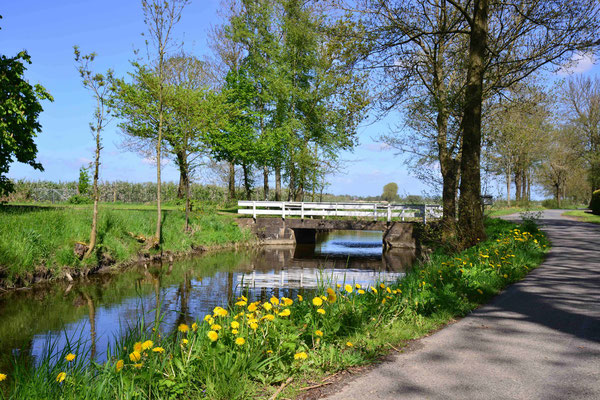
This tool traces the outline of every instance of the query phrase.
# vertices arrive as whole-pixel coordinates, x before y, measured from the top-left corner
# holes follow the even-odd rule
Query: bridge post
[[[282,204],[282,219],[285,220],[285,202],[280,203]]]
[[[427,222],[427,213],[426,215],[427,210],[427,206],[425,203],[423,206],[423,223],[426,224]]]
[[[389,203],[387,206],[387,222],[390,223],[391,221],[391,206]]]
[[[252,204],[253,210],[253,218],[256,223],[256,206],[255,201],[251,202],[254,204]]]
[[[301,202],[301,219],[303,222],[304,218],[304,202]]]
[[[377,221],[377,205],[378,204],[374,203],[374,221]]]

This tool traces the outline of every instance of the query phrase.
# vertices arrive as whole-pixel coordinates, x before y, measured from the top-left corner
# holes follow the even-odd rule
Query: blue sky
[[[54,96],[54,103],[44,102],[44,110],[40,117],[42,132],[37,136],[38,158],[45,168],[44,172],[35,171],[31,167],[15,162],[11,167],[9,177],[17,179],[68,181],[77,179],[79,167],[91,161],[94,146],[89,127],[94,105],[90,95],[81,85],[73,59],[73,45],[78,44],[84,53],[95,51],[98,55],[95,67],[100,71],[113,68],[118,76],[124,76],[130,70],[129,61],[134,58],[133,50],[144,47],[141,33],[145,31],[140,2],[133,0],[54,0],[5,0],[0,12],[3,18],[0,22],[0,47],[2,54],[12,56],[25,48],[33,59],[25,77],[32,83],[41,83]],[[379,195],[386,183],[395,182],[399,185],[401,194],[419,194],[427,188],[408,173],[401,157],[373,140],[394,125],[394,115],[385,120],[361,127],[359,131],[360,144],[353,153],[345,153],[341,156],[348,161],[343,171],[329,178],[330,185],[326,190],[336,194]],[[114,123],[105,130],[101,180],[155,181],[155,167],[140,156],[120,147],[121,137]],[[218,11],[220,0],[193,0],[185,10],[180,23],[177,27],[176,36],[184,41],[186,50],[200,56],[208,53],[206,32],[211,25],[219,22]],[[163,180],[178,180],[178,172],[170,162],[164,167]],[[580,72],[590,73],[599,69],[586,60],[579,65]]]

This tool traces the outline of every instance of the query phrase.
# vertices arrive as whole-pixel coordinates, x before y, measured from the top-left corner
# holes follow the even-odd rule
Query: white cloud
[[[572,55],[570,62],[563,66],[558,72],[559,75],[565,75],[580,74],[585,72],[592,68],[595,65],[596,59],[593,53],[581,53],[577,52]]]

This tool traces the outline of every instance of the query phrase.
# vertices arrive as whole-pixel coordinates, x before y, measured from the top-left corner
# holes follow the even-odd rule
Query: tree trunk
[[[514,177],[515,185],[515,200],[518,204],[521,200],[521,183],[522,177],[521,172],[518,166],[515,169],[515,179]]]
[[[463,133],[463,141],[461,161],[461,173],[459,207],[459,222],[463,245],[468,246],[475,245],[478,241],[486,238],[481,201],[480,155],[481,151],[481,118],[483,91],[483,82],[485,67],[485,54],[487,42],[489,0],[479,0],[474,3],[473,24],[471,29],[468,58],[467,83],[465,94],[465,104],[461,126]]]
[[[100,133],[101,127],[97,127],[95,136],[96,142],[96,146],[94,166],[93,191],[94,202],[93,209],[93,214],[91,231],[90,236],[90,241],[88,249],[83,257],[85,258],[89,257],[92,253],[95,247],[97,239],[97,229],[98,211],[99,193],[98,189],[99,169],[99,163],[101,146],[100,141]]]
[[[561,207],[560,202],[560,186],[561,185],[557,184],[555,186],[555,199],[557,203],[557,207],[559,208]]]
[[[251,190],[249,178],[249,174],[248,165],[244,162],[242,165],[244,181],[245,194],[246,200],[251,200]]]
[[[278,166],[275,169],[275,186],[276,184],[275,193],[275,200],[277,201],[281,201],[282,196],[281,189],[281,168],[282,167]]]
[[[528,202],[529,200],[527,197],[527,184],[528,178],[526,170],[522,170],[522,184],[521,193],[522,201],[524,202]]]
[[[267,166],[263,166],[263,188],[264,200],[267,201],[269,200],[269,170]]]
[[[185,178],[185,183],[184,181],[185,189],[186,211],[185,230],[187,233],[190,229],[189,227],[190,205],[190,184],[189,171],[189,167],[186,159]]]
[[[228,196],[230,201],[235,199],[235,166],[233,162],[229,162],[228,188]]]
[[[511,195],[511,169],[510,164],[508,164],[507,169],[506,177],[507,191],[507,203],[508,207],[510,207]]]
[[[183,199],[185,195],[186,191],[186,181],[188,180],[187,173],[188,175],[187,159],[186,161],[187,156],[184,151],[177,151],[176,154],[176,160],[179,170],[180,174],[177,195],[177,199]]]

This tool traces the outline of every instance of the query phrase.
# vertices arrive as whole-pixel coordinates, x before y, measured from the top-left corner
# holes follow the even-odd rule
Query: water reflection
[[[391,281],[402,277],[406,269],[415,260],[412,252],[381,253],[381,233],[341,233],[320,234],[316,245],[311,248],[295,247],[276,248],[266,247],[253,250],[222,252],[180,261],[169,265],[149,265],[122,272],[113,276],[98,276],[72,284],[41,285],[27,290],[11,292],[0,297],[0,371],[8,371],[11,354],[18,354],[33,362],[44,352],[49,338],[61,349],[71,337],[82,336],[85,342],[85,356],[103,360],[111,343],[123,334],[125,328],[143,319],[146,324],[151,325],[160,320],[160,329],[166,333],[175,330],[180,323],[189,323],[196,318],[201,318],[215,307],[227,304],[243,291],[247,291],[250,298],[267,300],[271,295],[293,297],[297,294],[316,288],[319,280],[368,284],[378,281]]]

